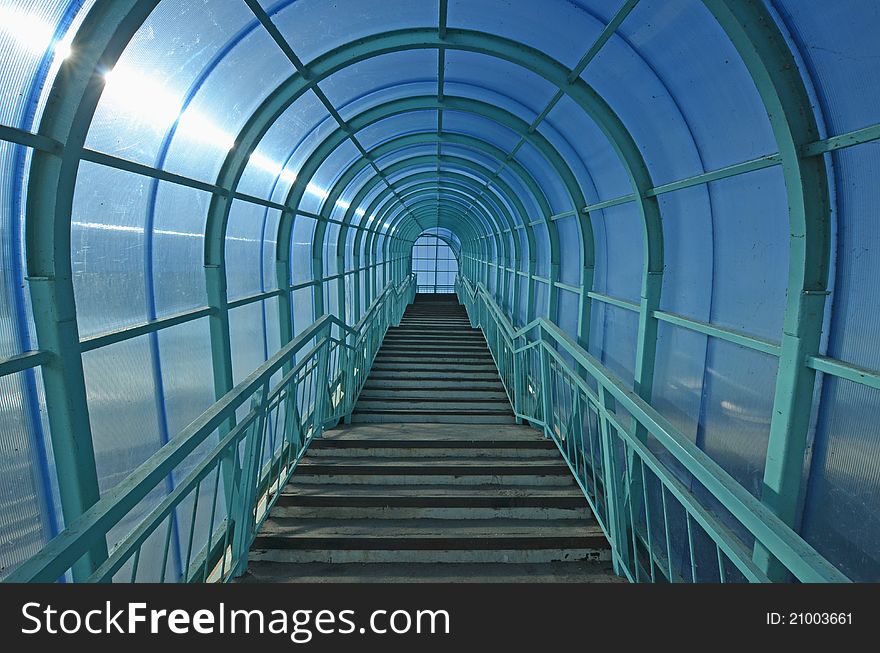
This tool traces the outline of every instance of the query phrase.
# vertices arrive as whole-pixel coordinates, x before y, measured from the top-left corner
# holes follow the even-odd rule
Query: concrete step
[[[397,375],[391,375],[387,377],[370,377],[365,384],[363,390],[408,390],[419,385],[437,391],[462,388],[464,380],[459,377],[445,379],[441,377],[432,379],[415,377],[401,378]],[[496,379],[480,380],[475,380],[468,378],[466,382],[466,388],[470,390],[488,390],[500,392],[504,392],[504,388],[500,380]]]
[[[480,468],[516,466],[517,470],[532,466],[544,470],[549,467],[562,466],[558,453],[553,451],[536,451],[526,459],[494,454],[489,450],[475,450],[459,449],[442,456],[411,455],[404,449],[399,449],[390,455],[380,455],[376,450],[363,455],[352,455],[350,451],[344,455],[332,450],[325,450],[319,455],[309,455],[300,462],[300,469],[310,469],[312,465],[336,465],[340,469],[357,465],[370,468],[379,467],[383,468],[404,466],[409,467],[443,468],[447,466],[474,467]],[[438,451],[421,449],[424,452]]]
[[[508,401],[507,395],[503,389],[482,389],[473,387],[471,383],[459,383],[459,387],[446,389],[433,386],[411,384],[411,388],[394,388],[370,386],[364,388],[360,396],[360,400],[369,399],[384,399],[396,401],[403,400],[435,399],[446,400],[487,400]]]
[[[439,356],[433,353],[427,353],[422,355],[413,353],[404,354],[396,353],[384,353],[380,351],[375,358],[374,364],[398,363],[408,363],[437,366],[464,365],[491,365],[495,370],[493,359],[489,353],[481,354],[458,354],[446,356]]]
[[[417,458],[408,459],[399,457],[367,457],[360,459],[327,457],[321,458],[307,457],[299,462],[296,474],[327,475],[341,474],[348,475],[381,475],[436,476],[440,475],[463,476],[485,476],[530,475],[535,477],[554,476],[561,476],[569,479],[570,471],[558,456],[541,461],[525,461],[502,459],[475,460],[466,456],[455,458],[427,461]]]
[[[352,415],[353,423],[363,424],[370,423],[376,424],[389,423],[425,423],[438,424],[442,423],[451,424],[516,424],[515,416],[509,411],[460,411],[446,410],[440,413],[427,411],[397,410],[373,410],[359,410]]]
[[[469,520],[462,522],[457,520],[301,519],[272,518],[266,521],[252,548],[250,559],[283,562],[389,563],[430,562],[530,563],[598,559],[607,556],[607,544],[601,530],[595,522],[584,520],[574,523],[570,520],[527,520],[509,519]]]
[[[418,493],[424,485],[510,487],[521,486],[574,487],[574,480],[566,466],[499,464],[488,466],[473,465],[467,466],[442,465],[434,464],[369,466],[336,464],[332,466],[315,463],[307,466],[302,464],[298,466],[294,477],[297,485],[394,485],[421,486],[417,488],[410,486],[410,492]]]
[[[418,520],[425,519],[468,520],[501,518],[510,519],[530,519],[581,520],[591,518],[591,513],[584,503],[576,508],[545,506],[511,506],[499,505],[499,501],[481,502],[479,497],[467,497],[471,505],[448,506],[444,505],[388,505],[388,501],[380,497],[375,497],[372,506],[361,500],[360,505],[340,505],[340,501],[312,506],[297,506],[286,503],[276,504],[272,514],[276,518],[309,519],[321,518],[330,519],[391,519],[400,520],[407,519]]]
[[[408,398],[382,397],[361,397],[356,405],[355,412],[367,409],[374,410],[398,410],[402,409],[416,411],[443,411],[448,409],[465,411],[498,410],[505,410],[510,411],[510,404],[505,395],[499,399],[461,398],[443,398],[431,395],[424,395],[420,397]]]
[[[313,442],[312,447],[329,446],[353,442],[359,446],[365,442],[382,441],[402,441],[412,446],[446,446],[442,443],[453,441],[457,443],[470,442],[475,446],[500,440],[521,442],[523,446],[556,446],[548,439],[544,438],[540,431],[525,425],[499,425],[482,427],[475,429],[453,424],[409,424],[401,423],[386,426],[376,425],[341,425],[325,432],[323,437]]]
[[[459,366],[449,366],[443,369],[433,369],[426,364],[396,365],[378,365],[374,366],[368,378],[367,383],[375,382],[398,381],[402,383],[429,381],[447,382],[452,381],[459,383],[465,379],[469,383],[486,382],[501,383],[497,370],[494,366],[469,366],[465,375]]]
[[[490,352],[485,342],[480,342],[470,345],[448,345],[433,343],[429,341],[419,343],[412,343],[384,342],[378,353],[394,353],[406,356],[413,354],[424,356],[428,355],[445,357],[454,356],[468,356],[474,354],[486,355]]]
[[[448,346],[450,347],[427,345],[403,346],[392,344],[384,344],[377,353],[378,356],[405,357],[436,357],[444,360],[471,357],[482,358],[491,357],[489,350],[484,344],[479,346]]]
[[[611,563],[603,561],[589,561],[511,564],[507,563],[361,563],[334,564],[322,563],[288,564],[264,561],[250,563],[246,574],[238,582],[279,583],[415,583],[421,582],[444,583],[604,583],[626,582],[614,574]]]
[[[500,459],[533,461],[542,459],[553,460],[558,456],[556,450],[515,447],[469,447],[463,446],[431,447],[412,447],[402,443],[395,443],[386,441],[386,443],[379,442],[344,448],[332,448],[310,447],[309,460],[322,460],[326,457],[343,458],[353,458],[374,456],[383,458],[388,457],[398,457],[415,458],[426,461],[437,460],[444,460],[457,457],[468,457],[475,460]]]

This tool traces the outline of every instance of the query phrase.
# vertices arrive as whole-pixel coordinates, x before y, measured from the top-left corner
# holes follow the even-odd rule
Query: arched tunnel
[[[553,454],[608,545],[609,575],[635,582],[880,581],[880,350],[877,346],[880,137],[880,4],[869,0],[144,0],[3,0],[0,4],[0,258],[0,578],[15,581],[234,580],[242,575],[288,491],[341,432],[354,429],[368,392],[387,334],[450,323],[486,348],[511,427],[534,434],[534,449]]]

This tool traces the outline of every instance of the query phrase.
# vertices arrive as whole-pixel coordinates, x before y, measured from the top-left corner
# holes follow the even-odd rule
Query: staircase
[[[515,424],[514,415],[482,333],[471,327],[465,310],[453,294],[419,294],[406,311],[399,327],[389,329],[375,360],[352,417],[354,423],[460,423]]]
[[[620,582],[611,570],[609,546],[554,443],[530,427],[517,426],[482,336],[469,327],[464,312],[450,297],[442,299],[420,297],[408,310],[400,327],[389,331],[353,416],[356,424],[331,430],[312,444],[254,542],[244,582]]]

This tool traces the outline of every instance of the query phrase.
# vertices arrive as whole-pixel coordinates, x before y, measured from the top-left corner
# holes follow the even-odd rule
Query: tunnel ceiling
[[[119,430],[112,413],[113,386],[160,399],[145,402],[141,419],[156,422],[158,447],[193,417],[168,399],[186,397],[203,408],[319,315],[335,311],[354,324],[382,285],[407,273],[412,243],[429,229],[456,243],[461,273],[486,286],[517,326],[546,316],[663,413],[754,494],[773,488],[772,508],[822,550],[864,549],[824,507],[860,482],[880,497],[880,476],[833,452],[857,449],[880,410],[880,349],[872,345],[879,266],[863,253],[876,243],[877,109],[879,4],[854,0],[545,0],[202,0],[14,0],[0,6],[0,49],[8,63],[0,73],[0,172],[2,179],[4,380],[17,400],[8,430],[37,450],[45,432],[88,433],[94,439],[102,491],[108,487],[101,451]],[[161,361],[171,356],[157,334],[199,324],[207,333],[189,386],[175,387]],[[89,410],[44,416],[44,391],[73,406],[82,396]],[[152,369],[149,389],[132,388],[121,369]],[[877,517],[855,500],[852,522]],[[44,472],[45,497],[58,493]]]

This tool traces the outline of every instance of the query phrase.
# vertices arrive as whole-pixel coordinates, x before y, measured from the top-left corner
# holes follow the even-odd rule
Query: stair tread
[[[590,561],[535,563],[418,563],[300,563],[296,564],[259,561],[249,563],[248,573],[238,582],[328,582],[456,582],[502,583],[517,582],[574,582],[583,583],[626,582],[613,574],[612,564],[604,561]]]
[[[549,540],[557,538],[588,538],[603,534],[601,528],[594,520],[580,520],[574,523],[570,520],[539,519],[535,520],[504,518],[464,520],[429,519],[379,519],[375,518],[327,519],[271,517],[264,522],[262,535],[280,535],[291,538],[337,538],[341,537],[383,539],[426,538],[439,539],[525,537]]]
[[[428,484],[418,484],[418,497],[452,498],[460,497],[486,496],[500,498],[516,498],[533,497],[544,498],[575,497],[585,502],[582,494],[576,486],[531,486],[527,485],[511,486],[485,485],[455,486]],[[291,496],[364,497],[395,497],[414,496],[413,487],[396,485],[378,484],[351,486],[309,484],[297,484],[295,479],[283,488],[282,495]]]
[[[536,430],[524,425],[503,425],[481,428],[477,430],[464,428],[460,425],[431,425],[417,424],[409,425],[405,424],[343,426],[326,431],[321,439],[351,439],[390,438],[394,437],[431,440],[446,438],[474,440],[492,439],[500,437],[509,438],[518,438],[535,441],[549,441]]]
[[[464,453],[460,455],[446,455],[433,458],[420,456],[377,456],[373,455],[359,456],[340,456],[324,455],[304,458],[300,463],[301,468],[314,464],[331,465],[393,466],[397,465],[456,466],[473,466],[484,467],[497,465],[508,466],[520,466],[525,470],[535,466],[558,465],[565,466],[554,452],[550,452],[540,457],[531,457],[520,462],[514,458],[495,455],[480,455],[473,453]]]

